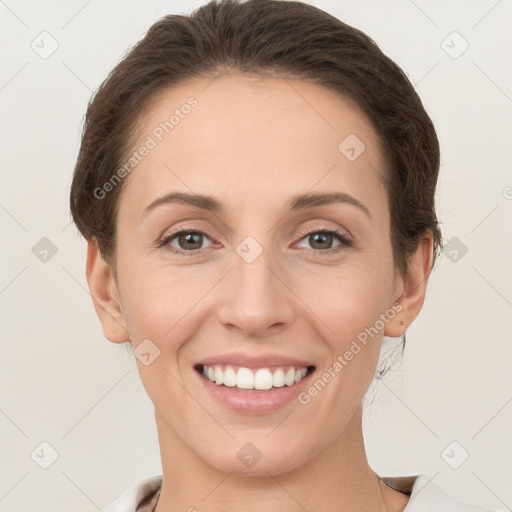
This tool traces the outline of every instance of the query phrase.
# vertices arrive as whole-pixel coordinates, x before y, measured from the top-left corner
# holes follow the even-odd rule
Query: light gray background
[[[69,220],[68,193],[88,98],[130,46],[140,39],[152,23],[167,13],[188,13],[202,1],[46,1],[0,0],[0,68],[1,154],[0,224],[2,231],[2,264],[0,268],[1,355],[0,360],[0,511],[101,511],[137,479],[161,472],[152,405],[141,384],[127,347],[111,344],[103,336],[85,280],[85,243]],[[437,128],[442,149],[442,165],[437,197],[438,212],[447,245],[453,250],[455,236],[468,250],[454,262],[453,254],[444,253],[430,280],[426,303],[420,316],[409,329],[406,353],[402,365],[375,388],[375,401],[365,412],[365,435],[370,463],[380,476],[424,473],[455,498],[505,511],[512,508],[512,418],[511,335],[512,305],[511,244],[512,193],[511,150],[512,116],[511,30],[512,10],[511,0],[451,1],[317,1],[310,2],[368,33],[404,69],[417,88]],[[50,238],[58,252],[43,263],[31,250],[42,237]],[[46,31],[59,43],[55,53],[43,60],[30,44],[51,47]],[[59,454],[48,470],[39,467],[51,453],[41,443],[46,440]],[[463,456],[464,449],[470,456],[457,470],[446,464]],[[442,453],[455,440],[458,445],[443,458]],[[463,47],[465,39],[470,47],[457,58],[453,58]]]

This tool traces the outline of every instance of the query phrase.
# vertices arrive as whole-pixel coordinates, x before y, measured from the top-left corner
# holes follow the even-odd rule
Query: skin
[[[373,379],[383,336],[400,337],[421,310],[432,265],[432,240],[429,231],[410,261],[407,275],[402,278],[394,268],[390,240],[388,199],[379,175],[386,169],[374,128],[362,112],[346,99],[315,84],[246,74],[225,74],[215,80],[196,79],[166,92],[144,114],[138,148],[152,130],[192,95],[200,103],[138,165],[128,177],[118,203],[116,278],[99,253],[93,239],[88,242],[87,280],[106,338],[115,343],[131,341],[135,349],[145,339],[151,339],[161,353],[148,367],[137,360],[141,380],[154,405],[163,469],[163,485],[156,512],[196,509],[203,511],[401,511],[409,498],[385,485],[368,464],[363,441],[361,401]],[[215,402],[202,386],[192,365],[204,358],[235,351],[258,355],[269,352],[312,361],[321,375],[366,327],[399,302],[402,308],[308,405],[293,401],[273,413],[253,415],[234,412]],[[367,206],[372,218],[351,204],[335,203],[287,213],[284,205],[296,193],[345,191]],[[223,203],[225,213],[212,213],[189,205],[167,204],[140,218],[145,206],[171,190],[211,195]],[[163,234],[193,228],[208,232],[197,256],[175,254],[154,244]],[[336,238],[319,248],[307,234],[335,228],[351,235],[354,246],[340,246]],[[356,134],[367,148],[355,161],[349,161],[337,148],[348,134]],[[254,262],[248,263],[235,252],[238,245],[250,234],[264,250]],[[238,449],[251,441],[263,455],[255,465],[247,469],[237,457]],[[189,245],[175,237],[171,245],[175,250],[190,251]],[[322,248],[342,247],[339,252],[322,256]]]

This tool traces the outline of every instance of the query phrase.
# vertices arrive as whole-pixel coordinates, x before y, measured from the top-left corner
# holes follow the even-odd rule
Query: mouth
[[[297,384],[314,372],[315,366],[311,365],[305,366],[279,366],[252,368],[227,364],[198,364],[193,367],[201,377],[218,386],[242,392],[270,392],[278,390],[281,388],[290,388]]]

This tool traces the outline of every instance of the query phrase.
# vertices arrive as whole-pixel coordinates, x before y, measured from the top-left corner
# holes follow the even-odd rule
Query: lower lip
[[[308,374],[298,382],[290,386],[285,386],[264,391],[256,390],[240,390],[235,387],[230,387],[222,385],[217,385],[196,371],[196,373],[207,390],[215,400],[225,407],[238,412],[252,414],[264,414],[273,412],[277,410],[295,399],[308,385],[310,379],[314,371]]]

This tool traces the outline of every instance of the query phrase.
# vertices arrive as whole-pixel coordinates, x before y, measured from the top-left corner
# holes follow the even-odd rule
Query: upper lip
[[[285,366],[298,367],[306,367],[313,366],[310,361],[273,354],[265,354],[258,356],[253,356],[241,353],[229,353],[210,357],[199,362],[198,364],[211,366],[214,365],[229,365],[241,367],[252,368],[281,367]]]

